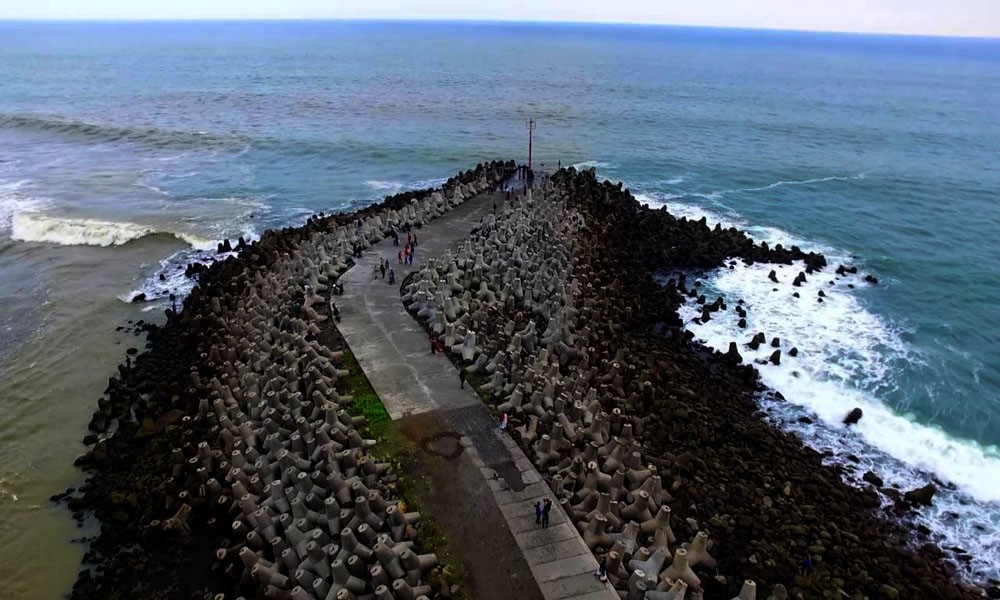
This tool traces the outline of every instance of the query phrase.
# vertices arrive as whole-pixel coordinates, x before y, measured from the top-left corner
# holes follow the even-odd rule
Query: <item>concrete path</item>
[[[462,437],[460,442],[473,457],[527,562],[543,596],[550,600],[569,598],[618,600],[618,595],[594,576],[598,564],[530,461],[509,437],[500,433],[496,421],[469,385],[460,390],[457,368],[442,354],[431,354],[426,333],[404,309],[398,286],[408,273],[418,269],[428,257],[442,258],[446,249],[456,249],[485,214],[502,205],[502,194],[480,195],[420,229],[414,266],[399,265],[395,254],[400,250],[387,239],[374,246],[341,278],[345,294],[337,300],[343,320],[337,325],[393,420],[429,411],[438,411]],[[534,521],[533,502],[549,496],[554,503],[549,529],[541,529]],[[372,269],[384,255],[396,273],[397,284],[389,285],[386,280],[372,278]]]

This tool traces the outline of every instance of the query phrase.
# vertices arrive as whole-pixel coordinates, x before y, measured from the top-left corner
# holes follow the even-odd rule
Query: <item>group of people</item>
[[[403,264],[412,265],[415,255],[415,249],[417,245],[417,237],[415,233],[407,233],[407,242],[403,249],[397,253],[399,264]]]
[[[378,264],[373,267],[373,280],[376,280],[380,278],[384,279],[388,279],[388,284],[393,284],[395,281],[395,271],[390,267],[389,260],[385,258],[380,258]]]
[[[552,506],[552,502],[550,498],[545,498],[544,501],[536,501],[534,505],[536,520],[536,524],[540,524],[543,529],[549,527],[550,513]]]

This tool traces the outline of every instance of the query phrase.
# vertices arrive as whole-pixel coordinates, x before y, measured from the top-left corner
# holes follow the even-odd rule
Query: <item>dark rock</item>
[[[873,472],[869,470],[865,472],[863,476],[863,480],[879,488],[884,486],[884,481]]]
[[[930,506],[932,499],[937,491],[937,487],[931,483],[928,484],[920,488],[906,492],[904,495],[905,500],[912,503],[921,505]]]
[[[133,303],[138,303],[145,302],[147,297],[145,293],[140,292],[140,293],[134,296],[131,301]]]
[[[863,414],[862,409],[856,407],[850,411],[848,415],[844,419],[843,423],[847,425],[851,425],[855,424],[862,418]]]

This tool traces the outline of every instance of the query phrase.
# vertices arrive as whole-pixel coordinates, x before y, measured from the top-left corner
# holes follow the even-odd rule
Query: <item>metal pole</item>
[[[535,128],[535,124],[533,119],[529,119],[527,126],[529,133],[529,142],[528,165],[529,171],[532,167],[532,154],[533,136],[533,132]]]

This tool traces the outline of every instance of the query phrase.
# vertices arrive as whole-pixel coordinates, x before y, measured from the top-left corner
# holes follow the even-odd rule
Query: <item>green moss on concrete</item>
[[[435,553],[441,564],[426,575],[426,581],[437,593],[446,588],[451,598],[458,600],[469,600],[465,567],[453,556],[447,537],[435,519],[420,508],[420,489],[429,485],[429,478],[415,478],[404,474],[416,469],[417,459],[414,446],[395,426],[384,406],[352,353],[348,349],[343,355],[341,368],[349,371],[349,375],[342,379],[342,392],[354,398],[347,411],[353,416],[363,416],[366,420],[363,430],[364,436],[379,441],[373,449],[373,455],[380,460],[392,464],[392,470],[398,477],[391,485],[398,497],[407,504],[407,510],[422,512],[419,528],[418,545],[421,553]]]
[[[344,352],[343,357],[342,368],[349,371],[349,375],[343,379],[343,393],[351,396],[355,400],[348,406],[348,412],[353,416],[363,416],[366,420],[364,434],[379,441],[383,438],[386,428],[392,422],[390,417],[353,354],[349,350]]]

